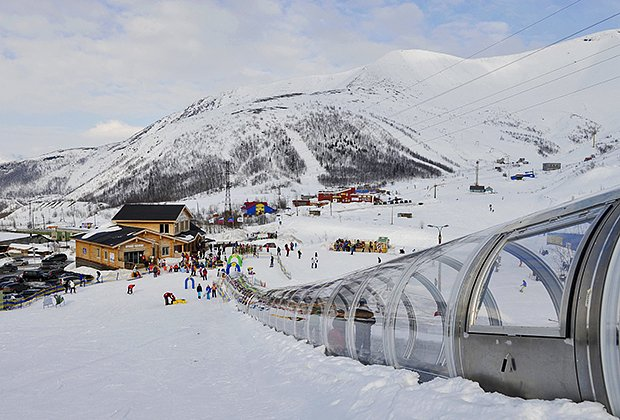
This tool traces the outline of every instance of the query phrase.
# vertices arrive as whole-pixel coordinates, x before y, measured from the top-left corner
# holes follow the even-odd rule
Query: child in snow
[[[203,289],[202,288],[201,284],[199,283],[197,287],[196,288],[197,293],[198,295],[198,299],[201,299]]]
[[[164,293],[163,297],[165,301],[165,305],[169,305],[173,304],[176,299],[173,293],[171,292],[168,292]]]

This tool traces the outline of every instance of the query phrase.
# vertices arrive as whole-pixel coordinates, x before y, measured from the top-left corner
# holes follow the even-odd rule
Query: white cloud
[[[134,134],[142,129],[143,127],[132,126],[123,122],[116,120],[112,120],[99,123],[85,132],[85,137],[95,141],[99,144],[124,140],[130,137]]]
[[[23,0],[19,2],[0,2],[0,80],[4,81],[0,101],[0,141],[3,145],[10,139],[1,135],[13,121],[20,131],[19,150],[4,151],[5,155],[32,155],[55,146],[57,139],[63,144],[94,141],[105,129],[93,127],[85,136],[85,128],[97,121],[129,121],[131,125],[148,124],[165,115],[180,110],[199,98],[237,87],[308,75],[337,72],[368,64],[391,50],[419,48],[466,56],[518,29],[500,18],[484,16],[480,9],[502,10],[501,2],[467,2],[463,0],[411,1],[379,0],[267,0],[222,2],[217,0],[109,0],[91,1]],[[498,53],[521,51],[524,44],[518,37],[492,51]],[[62,124],[66,139],[54,136],[58,126]],[[515,2],[511,16],[521,9]],[[52,127],[47,132],[41,128],[45,125]],[[32,124],[38,117],[45,121]],[[121,122],[116,132],[123,132]],[[549,1],[540,1],[549,8]]]

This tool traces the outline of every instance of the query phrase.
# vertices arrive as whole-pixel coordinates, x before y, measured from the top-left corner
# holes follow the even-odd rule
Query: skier
[[[302,253],[300,249],[298,249],[298,259],[301,259]]]
[[[524,291],[524,290],[527,286],[527,281],[524,279],[522,282],[521,286],[519,290],[522,294]]]
[[[212,297],[215,298],[217,297],[217,284],[214,282],[212,285],[211,289],[212,293]]]
[[[211,296],[211,291],[212,291],[211,287],[207,284],[206,288],[205,289],[205,293],[207,300],[210,300]]]
[[[273,268],[274,266],[274,259],[273,254],[270,258],[270,268]]]
[[[201,299],[203,289],[202,288],[202,284],[201,286],[200,282],[196,288],[197,293],[198,297],[198,299]]]
[[[96,271],[96,283],[101,283],[103,282],[102,279],[100,271]]]
[[[135,284],[129,284],[127,288],[127,294],[133,294],[133,290],[135,286]]]
[[[69,287],[69,293],[76,293],[76,287],[75,283],[71,278],[68,283]]]

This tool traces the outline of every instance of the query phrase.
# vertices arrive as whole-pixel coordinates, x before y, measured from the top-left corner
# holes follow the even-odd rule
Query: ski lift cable
[[[448,122],[466,115],[486,108],[489,106],[497,104],[531,91],[548,85],[555,82],[571,76],[580,72],[587,70],[611,60],[620,57],[620,53],[601,61],[571,72],[564,75],[531,87],[529,88],[480,106],[471,110],[452,116],[447,119],[427,126],[417,130],[420,132],[428,129]],[[485,99],[490,96],[494,96],[497,94],[493,94],[481,99]],[[453,112],[448,110],[446,113]],[[619,44],[613,48],[620,46]],[[502,91],[508,90],[506,88]],[[461,108],[466,105],[459,107]],[[503,92],[501,91],[497,93]]]
[[[525,111],[547,103],[552,102],[577,93],[614,81],[615,80],[620,79],[620,75],[612,78],[601,81],[576,90],[533,104],[520,109],[513,112],[515,114],[520,113]],[[426,144],[436,141],[442,138],[456,134],[460,132],[465,131],[484,124],[484,121],[469,126],[440,135],[425,141],[425,145]]]
[[[498,67],[485,73],[435,95],[422,101],[407,107],[390,115],[390,118],[411,110],[436,99],[469,85],[490,75],[496,73],[517,63],[533,56],[555,45],[592,28],[599,25],[620,15],[620,11],[614,14],[598,21],[569,35],[563,37],[556,41],[536,50],[532,51]]]
[[[511,90],[539,79],[587,60],[595,56],[609,51],[616,48],[620,47],[620,43],[597,52],[549,71],[529,79],[523,81],[473,101],[464,104],[446,111],[445,111],[443,115],[452,113],[461,109],[498,95],[504,92]],[[441,115],[437,115],[418,122],[415,124],[423,124],[437,118],[441,118]],[[578,70],[569,74],[573,74],[579,71],[587,69],[606,61],[606,60],[593,64],[580,70]],[[551,83],[563,77],[557,77],[559,78],[549,80],[548,83]],[[435,124],[419,130],[424,130],[435,125]],[[454,118],[451,118],[443,122],[448,122]],[[612,58],[618,57],[618,55],[611,57]]]
[[[571,3],[557,10],[550,14],[545,16],[534,22],[487,46],[477,51],[466,57],[462,58],[456,62],[420,80],[409,86],[406,86],[405,89],[409,90],[441,74],[486,51],[535,26],[584,0],[576,0]],[[367,111],[389,99],[387,97],[375,103],[374,103],[363,109],[360,111]]]
[[[470,80],[436,95],[421,102],[394,113],[385,117],[390,118],[412,109],[422,104],[430,101],[472,83],[518,62],[561,42],[614,18],[620,15],[620,11],[576,31],[562,38],[539,49],[531,52],[484,74]],[[360,131],[370,124],[369,122],[365,122],[357,129]],[[397,139],[407,136],[405,134],[392,136]],[[430,140],[435,140],[439,138],[443,138],[446,135],[441,135]],[[571,65],[575,65],[574,61]],[[428,140],[423,143],[428,143]],[[461,131],[460,129],[455,132]]]

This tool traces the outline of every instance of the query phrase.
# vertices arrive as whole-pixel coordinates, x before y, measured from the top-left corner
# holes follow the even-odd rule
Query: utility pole
[[[478,186],[479,184],[479,162],[477,159],[476,164],[476,170],[475,175],[476,173],[475,180],[475,185]]]
[[[428,227],[433,227],[438,229],[438,244],[442,244],[442,229],[449,226],[448,224],[442,225],[435,225],[429,224]],[[441,293],[441,266],[442,264],[440,260],[438,260],[438,270],[436,282],[436,286]]]
[[[231,217],[233,220],[232,225],[234,229],[234,222],[235,224],[234,216],[232,212],[232,206],[230,194],[230,190],[231,186],[230,181],[230,161],[226,160],[225,163],[225,203],[224,205],[226,218]]]

